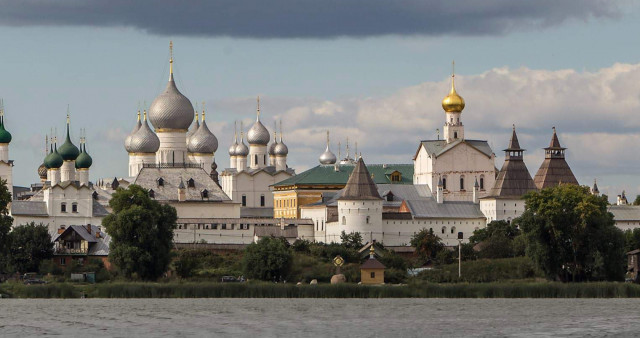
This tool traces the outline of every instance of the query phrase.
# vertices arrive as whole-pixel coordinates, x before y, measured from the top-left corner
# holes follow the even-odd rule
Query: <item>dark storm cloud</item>
[[[155,35],[224,36],[248,38],[304,38],[365,37],[388,35],[500,35],[516,30],[551,27],[572,19],[583,21],[595,18],[609,18],[617,16],[621,11],[615,1],[587,0],[543,0],[529,1],[507,0],[324,0],[215,0],[209,1],[131,0],[59,0],[55,1],[39,0],[0,0],[0,25],[15,26],[119,26],[134,27]]]

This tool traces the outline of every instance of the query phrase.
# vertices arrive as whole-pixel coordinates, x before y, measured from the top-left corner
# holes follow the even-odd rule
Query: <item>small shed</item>
[[[639,261],[640,259],[640,249],[636,249],[627,253],[628,259],[628,267],[627,271],[628,279],[635,283],[640,283],[640,273],[639,275],[640,265]]]
[[[384,272],[386,267],[380,262],[375,258],[375,250],[373,244],[370,248],[370,257],[360,266],[361,272],[361,284],[384,284]]]

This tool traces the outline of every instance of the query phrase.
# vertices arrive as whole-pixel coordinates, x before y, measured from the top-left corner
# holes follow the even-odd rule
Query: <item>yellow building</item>
[[[384,284],[384,272],[386,267],[380,262],[375,258],[373,244],[370,248],[370,256],[365,263],[361,265],[361,284]]]
[[[354,168],[354,164],[336,164],[334,165],[320,165],[294,176],[272,185],[274,200],[274,218],[300,218],[300,207],[322,201],[322,193],[336,192],[344,188],[349,177]],[[413,164],[372,164],[366,166],[376,184],[412,184]]]

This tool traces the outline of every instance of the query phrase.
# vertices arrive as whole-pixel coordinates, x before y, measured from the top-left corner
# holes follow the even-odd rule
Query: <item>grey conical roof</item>
[[[376,184],[373,181],[363,159],[361,157],[357,162],[350,176],[339,200],[380,200],[381,198],[378,192]]]

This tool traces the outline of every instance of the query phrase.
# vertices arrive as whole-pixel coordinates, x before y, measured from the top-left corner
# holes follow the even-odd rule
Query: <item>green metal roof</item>
[[[349,177],[355,166],[351,164],[344,164],[342,165],[337,165],[339,170],[336,171],[334,165],[319,165],[315,167],[277,183],[272,186],[279,187],[295,185],[344,185],[348,182]],[[413,184],[413,180],[414,168],[413,164],[368,164],[367,167],[375,184]],[[401,173],[401,182],[392,182],[388,172],[393,172],[397,171]]]

